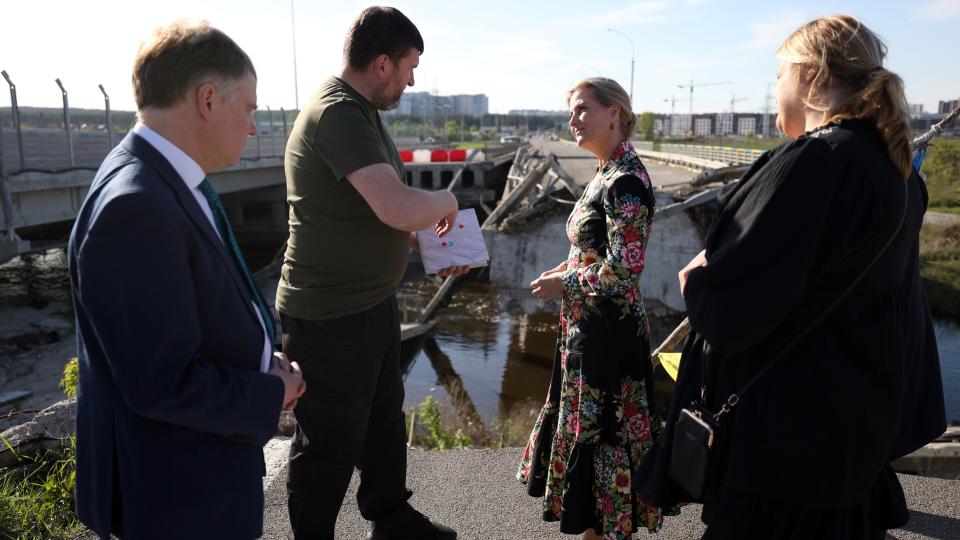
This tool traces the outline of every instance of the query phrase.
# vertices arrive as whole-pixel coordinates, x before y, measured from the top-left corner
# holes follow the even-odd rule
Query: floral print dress
[[[651,447],[660,425],[652,416],[652,372],[649,327],[639,290],[646,246],[653,221],[655,199],[650,178],[631,144],[624,140],[588,185],[568,219],[566,229],[571,246],[565,269],[558,340],[549,392],[524,452],[517,477],[527,485],[529,495],[544,497],[544,520],[559,521],[561,532],[576,534],[592,528],[606,539],[624,539],[643,526],[653,533],[662,526],[662,511],[639,500],[631,491],[631,478],[646,450]]]

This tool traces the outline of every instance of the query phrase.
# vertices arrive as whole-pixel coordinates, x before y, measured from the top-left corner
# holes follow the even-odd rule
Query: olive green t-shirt
[[[393,229],[379,220],[371,208],[345,176],[366,166],[382,163],[393,166],[400,180],[405,176],[402,161],[374,106],[343,80],[332,77],[323,83],[298,116],[286,145],[285,168],[289,217],[289,237],[276,298],[277,309],[284,314],[301,319],[323,320],[359,313],[372,307],[394,294],[406,268],[409,249],[409,233]]]

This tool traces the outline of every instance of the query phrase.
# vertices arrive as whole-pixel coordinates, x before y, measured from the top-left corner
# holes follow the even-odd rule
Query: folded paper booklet
[[[433,274],[440,270],[453,266],[468,266],[472,268],[486,266],[490,260],[477,217],[474,209],[465,209],[459,211],[456,222],[450,232],[442,238],[438,237],[433,227],[420,231],[416,233],[420,248],[420,252],[426,274]]]

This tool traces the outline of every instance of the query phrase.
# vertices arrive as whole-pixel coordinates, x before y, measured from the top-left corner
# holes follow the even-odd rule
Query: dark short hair
[[[180,102],[191,90],[206,82],[223,85],[239,80],[249,73],[256,75],[252,62],[246,53],[226,34],[210,26],[206,21],[193,22],[182,19],[155,30],[150,38],[142,42],[135,59],[132,78],[136,103],[139,110],[150,107],[165,108]]]
[[[396,64],[411,48],[415,48],[422,54],[424,50],[423,39],[417,28],[403,13],[392,7],[373,6],[363,10],[350,27],[344,43],[344,59],[351,68],[360,70],[365,68],[381,54],[385,54]]]

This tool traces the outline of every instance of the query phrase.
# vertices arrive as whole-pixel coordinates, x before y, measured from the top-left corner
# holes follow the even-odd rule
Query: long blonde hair
[[[625,91],[621,85],[612,79],[601,77],[594,77],[581,80],[566,93],[566,101],[568,105],[573,94],[588,87],[592,92],[594,97],[603,107],[617,106],[619,110],[618,120],[624,136],[628,138],[633,134],[637,119],[632,111],[629,94]]]
[[[777,51],[777,58],[817,70],[803,101],[806,106],[825,113],[825,121],[830,122],[845,119],[872,118],[886,143],[889,158],[905,180],[912,171],[908,108],[901,78],[881,65],[888,49],[882,40],[856,18],[846,15],[834,15],[819,18],[807,23],[790,35]],[[825,103],[824,97],[834,94],[840,98],[836,103]],[[796,70],[798,78],[803,70]]]

